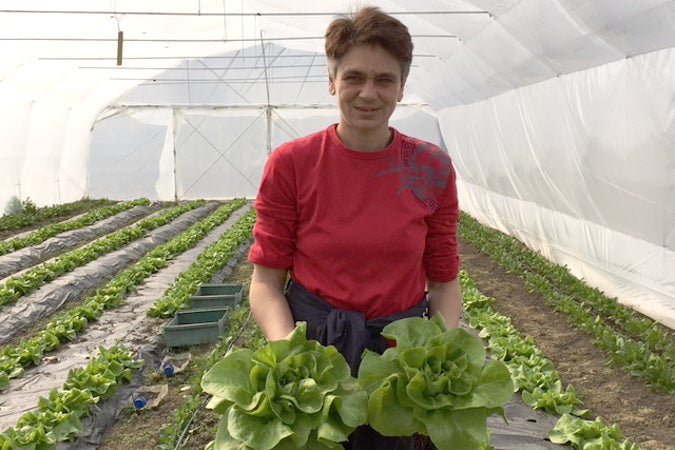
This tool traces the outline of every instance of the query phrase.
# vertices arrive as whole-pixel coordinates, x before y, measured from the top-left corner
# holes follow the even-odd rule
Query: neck
[[[365,152],[376,152],[381,150],[388,146],[393,139],[394,134],[392,130],[388,128],[371,132],[359,133],[348,129],[340,124],[339,123],[336,130],[339,138],[344,145],[353,150]]]

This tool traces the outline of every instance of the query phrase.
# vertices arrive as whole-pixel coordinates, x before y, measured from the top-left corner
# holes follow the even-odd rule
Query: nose
[[[377,98],[377,90],[374,81],[369,79],[364,82],[360,91],[359,96],[364,99],[373,99]]]

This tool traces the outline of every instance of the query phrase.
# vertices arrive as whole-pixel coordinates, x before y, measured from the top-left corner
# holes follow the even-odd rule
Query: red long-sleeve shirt
[[[435,145],[396,132],[390,145],[378,152],[360,152],[345,147],[337,136],[336,125],[324,130],[282,145],[272,153],[266,165],[255,205],[258,217],[254,229],[254,242],[248,256],[251,262],[267,267],[289,269],[293,278],[311,292],[323,298],[336,308],[360,311],[368,318],[379,317],[405,310],[420,302],[424,294],[426,279],[441,282],[455,280],[459,271],[456,230],[459,213],[454,170],[448,155]]]

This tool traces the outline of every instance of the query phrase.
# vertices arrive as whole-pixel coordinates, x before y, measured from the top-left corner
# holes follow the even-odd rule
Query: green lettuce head
[[[355,428],[367,422],[367,394],[352,375],[344,357],[332,346],[323,346],[316,341],[306,339],[306,323],[300,322],[294,331],[284,340],[274,341],[255,351],[248,349],[237,349],[227,355],[204,374],[201,384],[203,390],[213,396],[207,407],[223,415],[213,444],[214,450],[230,450],[343,449],[342,444]]]
[[[503,406],[511,399],[514,389],[508,369],[502,361],[486,361],[486,350],[481,340],[462,329],[448,329],[441,315],[436,314],[431,320],[420,318],[406,318],[393,322],[384,328],[382,335],[396,341],[396,346],[388,349],[381,355],[368,351],[364,354],[357,378],[369,393],[368,408],[369,425],[384,436],[409,436],[415,434],[428,435],[439,450],[463,449],[478,449],[488,444],[487,417],[494,413],[503,414]]]

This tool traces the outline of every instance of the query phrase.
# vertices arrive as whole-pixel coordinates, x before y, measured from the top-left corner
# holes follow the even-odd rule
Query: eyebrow
[[[366,75],[366,72],[360,70],[354,69],[348,69],[343,72],[343,75]],[[397,75],[393,72],[380,72],[382,73],[377,73],[376,72],[375,77],[389,77],[396,78]]]

